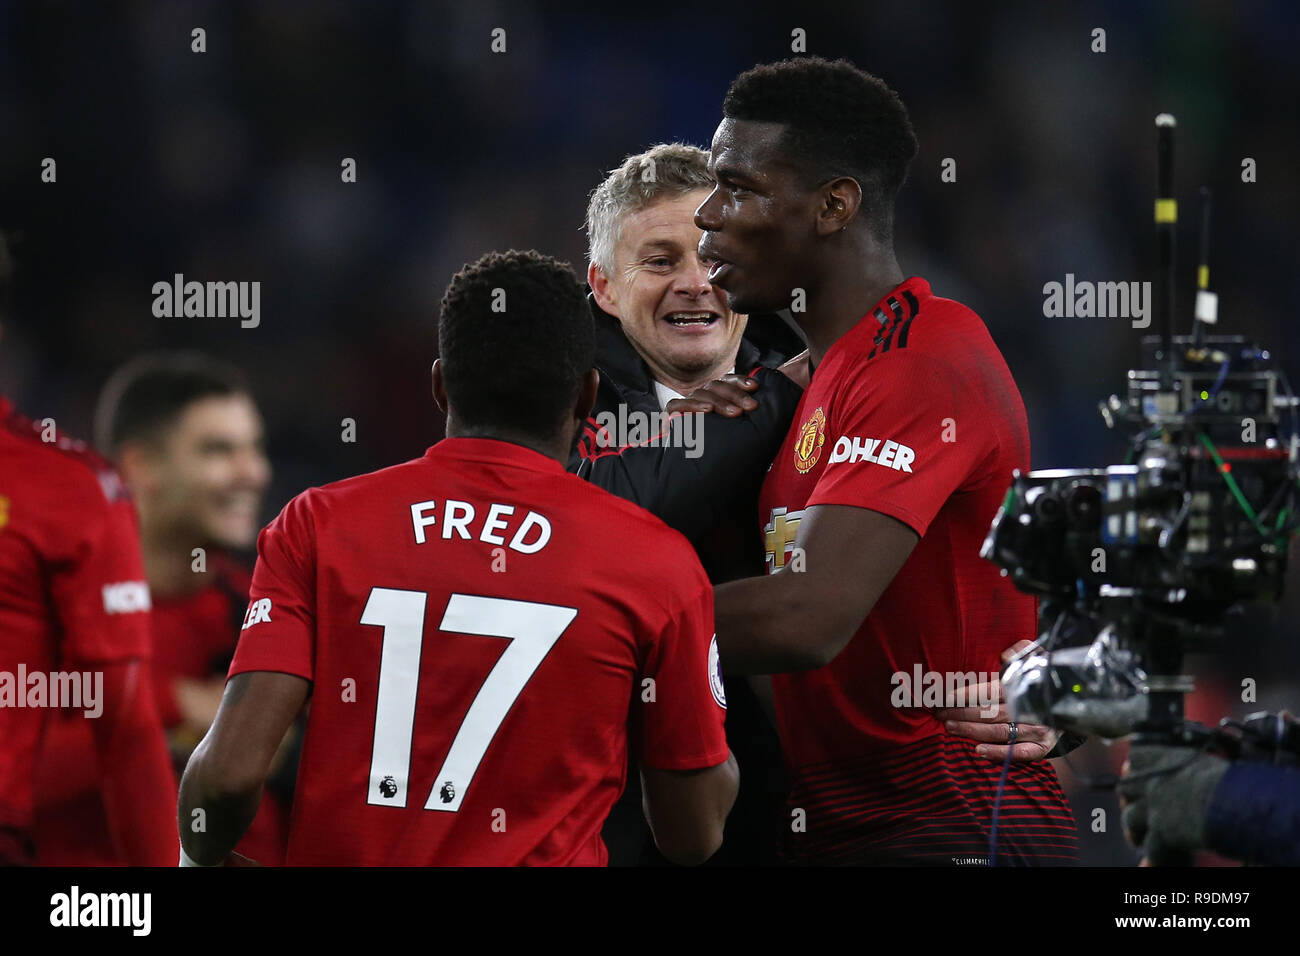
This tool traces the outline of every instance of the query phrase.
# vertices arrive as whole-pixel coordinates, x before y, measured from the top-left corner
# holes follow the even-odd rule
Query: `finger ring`
[[[1018,731],[1018,724],[1015,722],[1009,722],[1008,727],[1008,742],[1012,743],[1017,739]]]

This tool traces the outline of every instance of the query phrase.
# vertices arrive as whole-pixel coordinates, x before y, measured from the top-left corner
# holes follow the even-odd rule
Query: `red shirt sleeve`
[[[725,700],[714,638],[713,590],[693,554],[689,555],[695,566],[690,569],[689,586],[673,593],[684,595],[670,610],[665,626],[643,650],[643,669],[637,691],[639,738],[638,757],[647,768],[665,770],[693,770],[716,766],[727,759],[729,751],[725,736]],[[645,678],[653,679],[653,685],[646,686]]]
[[[134,508],[130,500],[123,496],[109,499],[93,476],[86,473],[84,487],[78,485],[67,512],[69,516],[65,540],[73,542],[50,567],[51,602],[58,615],[63,635],[61,654],[64,662],[109,662],[150,656],[150,595],[144,571]]]
[[[249,591],[249,604],[228,676],[251,671],[285,672],[313,681],[315,642],[315,587],[316,539],[310,504],[314,492],[309,490],[290,501],[278,517],[259,534],[258,556]]]
[[[949,496],[967,487],[997,453],[999,441],[988,413],[977,404],[958,375],[940,358],[904,349],[880,356],[858,375],[848,377],[836,396],[827,431],[831,454],[807,504],[849,505],[876,511],[898,519],[922,536]]]

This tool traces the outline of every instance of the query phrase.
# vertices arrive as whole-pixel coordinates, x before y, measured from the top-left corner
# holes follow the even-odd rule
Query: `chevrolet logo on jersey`
[[[804,513],[803,510],[789,512],[784,508],[774,508],[771,517],[764,530],[764,536],[766,563],[769,574],[785,566],[788,554],[792,551],[799,523]]]
[[[908,473],[912,473],[911,463],[915,460],[915,452],[911,447],[889,440],[843,436],[836,441],[829,459],[830,464],[845,462],[853,463],[863,461],[877,464]]]

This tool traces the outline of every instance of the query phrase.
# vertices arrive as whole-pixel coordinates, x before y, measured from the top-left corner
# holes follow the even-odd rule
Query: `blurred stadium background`
[[[1108,2],[1080,5],[904,0],[846,6],[584,8],[563,3],[148,2],[91,4],[66,2],[0,4],[0,224],[13,238],[17,282],[3,312],[0,388],[33,418],[54,417],[64,431],[89,438],[96,394],[115,365],[147,349],[190,346],[238,362],[250,376],[266,419],[275,477],[265,519],[300,489],[416,456],[442,434],[428,385],[438,298],[454,270],[490,249],[535,247],[583,265],[586,194],[624,156],[666,139],[708,145],[729,79],[752,64],[790,56],[791,30],[806,29],[809,53],[848,57],[896,87],[910,111],[922,146],[898,210],[899,264],[984,316],[1020,384],[1029,412],[1036,468],[1117,462],[1124,449],[1096,415],[1096,401],[1121,387],[1141,334],[1124,319],[1047,319],[1042,310],[1045,281],[1151,279],[1154,115],[1164,109],[1178,116],[1177,175],[1182,208],[1179,305],[1191,308],[1198,185],[1212,185],[1217,197],[1212,270],[1223,326],[1272,347],[1293,381],[1300,382],[1300,264],[1295,229],[1300,207],[1297,50],[1300,16],[1291,2]],[[1199,719],[1300,704],[1299,568],[1280,613],[1250,615],[1220,663],[1219,689],[1193,701]],[[151,286],[178,273],[189,279],[262,282],[261,326],[244,330],[237,319],[154,318]],[[1073,788],[1086,863],[1129,864],[1111,795]],[[1117,764],[1116,753],[1094,743],[1072,761],[1091,773]],[[1239,701],[1242,676],[1260,681],[1258,704]],[[1109,811],[1108,831],[1087,836],[1094,806]],[[42,158],[57,159],[57,184],[40,182]],[[190,52],[192,28],[207,29],[207,53]],[[340,182],[342,158],[356,158],[357,183]],[[489,52],[491,30],[506,29],[507,53]],[[1242,158],[1257,160],[1258,182],[1241,182]],[[940,182],[943,158],[957,159],[957,182]],[[1106,29],[1106,53],[1090,52],[1093,28]],[[356,442],[341,442],[343,418],[356,420]]]

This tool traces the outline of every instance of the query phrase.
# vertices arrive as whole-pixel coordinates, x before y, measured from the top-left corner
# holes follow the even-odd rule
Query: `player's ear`
[[[574,418],[581,422],[585,422],[589,416],[596,400],[600,379],[599,372],[593,367],[586,374],[581,381],[577,400],[574,407]]]
[[[819,235],[829,235],[843,230],[855,217],[860,209],[862,198],[862,190],[858,182],[851,177],[839,177],[822,187],[817,222],[817,231]]]
[[[610,297],[611,285],[609,279],[605,274],[594,262],[588,265],[587,277],[588,284],[592,290],[596,303],[601,310],[616,318],[620,318],[617,303]]]
[[[447,397],[440,358],[436,359],[432,367],[432,390],[434,399],[440,411],[446,414],[448,406]]]
[[[126,485],[135,494],[139,495],[149,491],[153,472],[150,466],[150,456],[147,448],[140,442],[131,441],[123,444],[118,452],[117,469]]]

